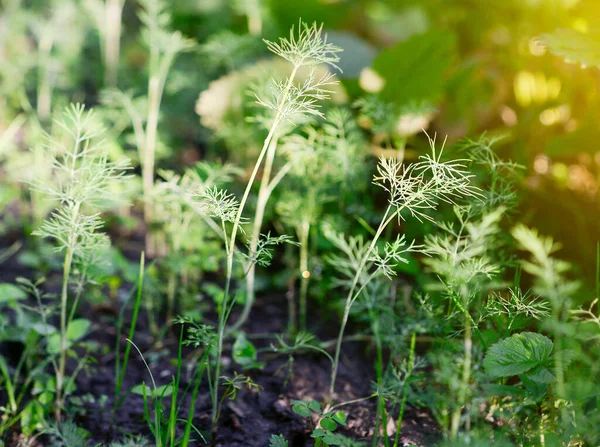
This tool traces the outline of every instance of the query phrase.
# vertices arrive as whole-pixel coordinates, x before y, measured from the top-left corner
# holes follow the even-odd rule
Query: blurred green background
[[[173,27],[199,43],[199,50],[179,56],[169,78],[162,107],[161,140],[173,151],[160,162],[165,168],[184,165],[222,149],[210,130],[201,126],[193,109],[198,96],[214,80],[268,55],[261,38],[275,39],[301,20],[323,22],[331,40],[344,48],[340,76],[350,103],[367,94],[373,94],[417,121],[411,124],[426,127],[428,132],[448,136],[449,142],[483,133],[502,138],[495,147],[501,157],[523,164],[526,168],[521,187],[522,200],[518,219],[563,243],[560,256],[571,261],[591,285],[595,281],[596,241],[600,240],[598,221],[598,191],[600,152],[596,144],[600,140],[598,88],[600,84],[600,45],[595,28],[600,19],[600,1],[590,0],[172,0]],[[18,114],[30,108],[45,111],[39,102],[41,81],[47,75],[52,87],[53,109],[70,101],[83,101],[90,105],[98,104],[98,92],[105,86],[101,56],[101,0],[33,0],[29,1],[3,0],[0,18],[0,125],[5,131]],[[140,41],[136,2],[126,0],[124,6],[118,86],[124,90],[145,84],[146,54]],[[426,145],[423,134],[406,140],[408,150]]]

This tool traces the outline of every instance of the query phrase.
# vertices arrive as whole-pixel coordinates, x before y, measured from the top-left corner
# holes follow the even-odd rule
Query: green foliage
[[[550,339],[540,334],[530,332],[518,333],[508,338],[491,346],[487,353],[483,364],[489,374],[493,377],[508,377],[527,373],[536,375],[536,377],[540,377],[540,370],[548,365],[548,361],[552,352],[553,344]],[[537,370],[535,373],[531,370]]]
[[[244,333],[240,332],[237,336],[232,349],[232,356],[234,361],[245,369],[260,369],[264,367],[265,363],[257,361],[257,351],[254,345],[249,341]]]
[[[315,439],[315,446],[320,446],[325,447],[333,445],[343,445],[344,438],[335,433],[339,426],[346,426],[346,416],[344,412],[331,410],[323,410],[320,403],[317,400],[307,401],[294,400],[292,403],[292,410],[297,414],[303,417],[312,417],[314,414],[319,416],[319,422],[318,427],[313,430],[311,434],[311,438]]]
[[[569,62],[576,62],[584,66],[594,66],[600,69],[600,45],[599,41],[600,37],[600,33],[596,32],[584,33],[579,32],[573,29],[558,29],[551,33],[542,35],[541,42],[547,46],[552,53],[562,57]]]
[[[453,33],[435,30],[413,36],[408,39],[382,51],[374,60],[372,67],[378,75],[382,77],[385,83],[379,95],[385,100],[399,104],[403,104],[425,102],[434,103],[440,100],[446,80],[446,74],[456,56],[456,38]],[[397,61],[402,61],[401,65]]]
[[[278,435],[272,434],[269,440],[269,447],[288,447],[288,441],[280,434]]]

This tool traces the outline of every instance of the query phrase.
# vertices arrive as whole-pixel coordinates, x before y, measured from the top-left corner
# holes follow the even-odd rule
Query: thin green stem
[[[299,264],[300,276],[300,289],[299,312],[300,321],[299,322],[300,331],[306,331],[307,323],[307,301],[309,280],[310,274],[308,264],[308,242],[310,230],[310,223],[307,219],[303,219],[301,223],[299,231],[300,247],[300,260]]]
[[[218,339],[214,379],[213,398],[211,415],[212,425],[212,431],[216,431],[216,425],[218,418],[218,382],[220,379],[220,372],[223,347],[223,340],[225,332],[227,309],[233,271],[233,254],[235,250],[236,237],[240,226],[243,212],[245,206],[255,179],[261,164],[267,152],[272,140],[283,117],[281,111],[283,106],[287,100],[297,72],[299,67],[295,66],[289,78],[280,102],[278,105],[278,109],[270,130],[266,138],[250,178],[248,182],[238,209],[229,240],[225,245],[228,245],[227,252],[226,277],[223,300],[219,313],[218,332]]]
[[[381,222],[374,237],[373,238],[369,247],[360,262],[347,296],[341,325],[336,345],[336,349],[334,359],[334,363],[331,375],[329,394],[330,398],[333,398],[335,387],[335,383],[337,375],[342,342],[345,329],[349,316],[351,307],[355,299],[355,291],[359,281],[362,272],[375,248],[376,244],[387,225],[395,218],[402,209],[402,207],[397,208],[392,212],[392,206],[388,205]]]
[[[252,256],[256,252],[260,236],[260,232],[263,221],[267,203],[272,191],[269,187],[270,180],[276,152],[278,139],[275,135],[270,143],[267,152],[265,160],[265,165],[262,176],[259,190],[252,232],[250,238],[250,245],[249,250]],[[246,275],[246,301],[242,313],[236,322],[232,325],[231,330],[237,330],[246,322],[255,300],[255,284],[256,264],[250,260],[251,264]]]
[[[407,372],[402,388],[402,399],[399,413],[397,421],[395,438],[394,443],[394,447],[398,447],[400,438],[401,428],[402,423],[408,396],[407,392],[410,379],[411,378],[414,366],[414,358],[416,343],[416,333],[413,333],[411,340],[408,364],[408,368]]]
[[[463,340],[464,350],[464,355],[461,382],[457,398],[456,406],[453,411],[451,419],[451,429],[450,434],[452,439],[456,439],[459,431],[462,412],[467,399],[469,381],[471,372],[472,354],[472,333],[471,318],[465,314],[464,325],[464,336]]]

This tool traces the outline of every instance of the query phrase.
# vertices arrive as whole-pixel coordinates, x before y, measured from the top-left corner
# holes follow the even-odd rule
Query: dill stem
[[[271,193],[271,189],[269,187],[273,165],[275,157],[277,145],[277,137],[274,137],[270,143],[266,154],[265,165],[261,179],[252,231],[250,241],[249,251],[252,258],[256,252],[260,235],[260,230],[264,219],[264,215],[267,203]],[[242,313],[236,322],[231,328],[233,331],[239,329],[246,321],[249,315],[255,300],[255,286],[256,264],[250,261],[251,265],[246,276],[246,301]]]
[[[310,223],[307,219],[303,219],[301,223],[299,235],[300,243],[300,263],[299,267],[301,279],[300,280],[300,289],[299,312],[300,321],[299,322],[300,330],[305,332],[307,324],[307,300],[309,276],[304,277],[304,272],[308,272],[308,241],[310,230]]]
[[[466,403],[468,388],[468,383],[470,379],[472,356],[472,329],[470,316],[465,309],[464,334],[463,342],[464,346],[464,353],[463,368],[461,380],[457,398],[457,404],[452,414],[451,425],[451,438],[456,439],[459,431],[462,408]]]
[[[117,82],[118,68],[120,49],[121,26],[122,18],[122,13],[124,2],[123,0],[106,0],[105,9],[105,19],[104,23],[105,29],[103,54],[104,52],[104,66],[105,70],[104,77],[105,84],[111,86],[116,86]]]
[[[346,325],[348,321],[350,310],[353,303],[356,298],[355,291],[362,272],[382,233],[389,223],[395,218],[405,205],[397,208],[394,212],[390,214],[392,207],[390,203],[386,209],[385,213],[368,249],[359,264],[347,297],[343,316],[338,338],[336,344],[336,348],[330,382],[329,397],[333,397],[339,362],[342,341]],[[362,291],[361,287],[358,293]]]
[[[225,329],[228,312],[228,302],[233,271],[233,256],[235,249],[236,236],[240,226],[243,211],[259,169],[280,123],[282,118],[282,108],[287,100],[299,66],[294,66],[281,99],[278,105],[276,114],[271,127],[262,148],[239,205],[238,211],[231,232],[229,240],[225,242],[227,254],[226,275],[226,279],[223,298],[219,311],[217,352],[214,379],[211,419],[212,423],[212,431],[216,431],[216,423],[218,419],[218,388],[220,377],[221,362],[223,347],[223,341],[225,334]]]
[[[402,388],[402,401],[401,401],[399,413],[397,421],[395,438],[393,447],[398,447],[399,443],[400,436],[402,423],[406,405],[407,399],[407,394],[409,382],[414,368],[414,358],[416,343],[416,332],[412,333],[409,356],[408,363],[408,368],[407,372]]]
[[[142,169],[144,204],[144,220],[149,227],[153,219],[153,209],[151,201],[151,197],[154,184],[154,170],[156,141],[158,118],[160,105],[159,80],[156,75],[152,75],[149,80],[148,89],[148,94],[149,108],[146,127],[145,140],[142,157],[143,161]],[[155,255],[154,239],[151,228],[147,228],[146,238],[146,250],[151,257]]]
[[[73,208],[71,217],[72,221],[71,229],[63,263],[63,272],[61,294],[61,301],[60,310],[61,314],[60,321],[60,349],[58,370],[56,376],[56,404],[55,413],[57,421],[61,422],[61,414],[64,396],[63,395],[63,381],[65,376],[67,349],[67,317],[68,295],[68,284],[72,266],[73,256],[73,249],[75,246],[77,236],[74,231],[79,210],[80,204],[76,203]]]

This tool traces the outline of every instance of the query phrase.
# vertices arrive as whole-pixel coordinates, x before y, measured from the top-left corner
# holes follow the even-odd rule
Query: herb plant
[[[64,388],[66,376],[66,365],[69,348],[69,335],[79,300],[88,277],[87,271],[90,265],[97,262],[97,255],[102,247],[107,247],[109,243],[107,236],[97,231],[103,226],[99,214],[86,214],[85,207],[101,205],[113,183],[121,181],[125,178],[126,161],[110,162],[98,139],[102,135],[94,120],[93,112],[86,112],[83,106],[78,104],[66,109],[62,119],[56,122],[63,134],[48,137],[47,150],[53,159],[54,177],[53,184],[34,184],[32,187],[42,191],[51,199],[58,201],[59,206],[35,233],[38,236],[55,240],[57,244],[56,249],[64,254],[60,303],[60,341],[58,349],[58,362],[54,365],[56,378],[56,418],[60,421],[64,400]],[[77,286],[76,292],[69,303],[69,285],[75,282]]]

